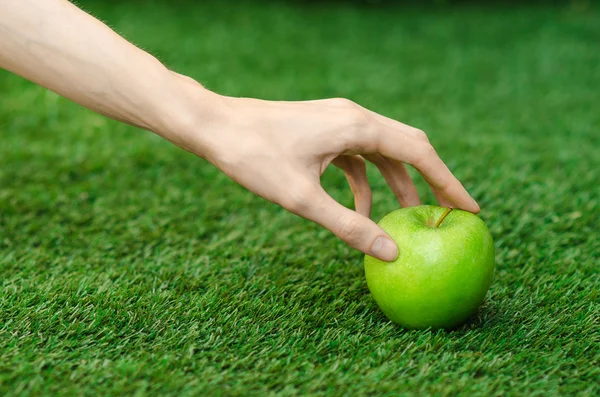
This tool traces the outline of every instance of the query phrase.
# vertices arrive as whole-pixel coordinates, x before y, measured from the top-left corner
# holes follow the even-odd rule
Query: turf
[[[176,70],[190,75],[220,93],[276,99],[302,99],[341,96],[425,130],[442,157],[482,205],[481,216],[495,236],[497,271],[488,299],[475,319],[455,331],[404,331],[387,321],[370,296],[364,278],[362,256],[319,227],[294,216],[240,188],[208,164],[146,132],[105,119],[4,71],[0,73],[0,395],[415,395],[598,395],[600,391],[600,260],[600,90],[600,9],[586,4],[406,6],[268,2],[258,3],[165,2],[81,2],[84,7]],[[370,168],[376,220],[398,206],[380,175]],[[328,169],[322,181],[332,195],[350,207],[353,201],[341,173]],[[426,203],[434,202],[422,179],[416,180]]]

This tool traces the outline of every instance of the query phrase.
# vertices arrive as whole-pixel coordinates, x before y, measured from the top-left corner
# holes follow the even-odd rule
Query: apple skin
[[[477,216],[469,212],[453,209],[436,229],[435,224],[447,209],[435,206],[417,206],[396,210],[387,215],[378,223],[399,245],[399,257],[392,262],[385,262],[367,255],[364,261],[367,284],[376,302],[390,320],[408,329],[442,328],[450,329],[462,324],[474,313],[483,301],[492,281],[495,268],[493,240],[484,222]]]

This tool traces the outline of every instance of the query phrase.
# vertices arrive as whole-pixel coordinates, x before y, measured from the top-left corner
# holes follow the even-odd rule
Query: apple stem
[[[446,208],[445,212],[442,215],[436,223],[435,226],[435,228],[439,228],[442,223],[444,220],[453,209],[454,208]]]

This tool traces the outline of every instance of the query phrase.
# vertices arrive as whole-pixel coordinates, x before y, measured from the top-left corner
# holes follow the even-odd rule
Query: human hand
[[[371,161],[378,167],[403,206],[420,204],[418,194],[403,164],[411,164],[425,177],[441,205],[479,212],[479,207],[439,158],[423,132],[365,109],[347,100],[335,99],[300,102],[281,102],[225,97],[210,92],[192,79],[170,71],[154,57],[129,43],[104,24],[65,0],[37,2],[33,0],[0,1],[0,28],[4,33],[0,45],[0,66],[33,81],[101,114],[154,132],[187,150],[207,159],[246,188],[294,213],[323,225],[351,246],[383,260],[392,260],[398,255],[395,243],[370,219],[371,193],[367,180],[364,159]],[[335,202],[320,186],[320,177],[330,162],[344,170],[354,194],[357,211],[352,211]]]
[[[264,198],[280,205],[289,211],[326,227],[351,246],[363,252],[387,261],[395,259],[398,254],[396,245],[383,230],[369,218],[371,207],[371,192],[367,178],[364,158],[377,166],[402,206],[420,205],[419,195],[404,165],[409,164],[416,168],[430,185],[440,205],[479,212],[479,207],[438,156],[422,131],[370,111],[348,100],[332,99],[298,102],[281,102],[242,98],[220,97],[223,102],[220,120],[203,133],[202,144],[191,150],[205,157],[235,181]],[[330,163],[344,170],[355,199],[356,212],[342,206],[329,196],[320,184],[320,177]]]

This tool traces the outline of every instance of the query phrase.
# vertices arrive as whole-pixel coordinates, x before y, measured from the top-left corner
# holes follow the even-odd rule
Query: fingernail
[[[380,259],[385,261],[390,262],[394,260],[398,257],[398,247],[393,241],[386,237],[380,236],[374,242],[371,249],[372,255]]]

